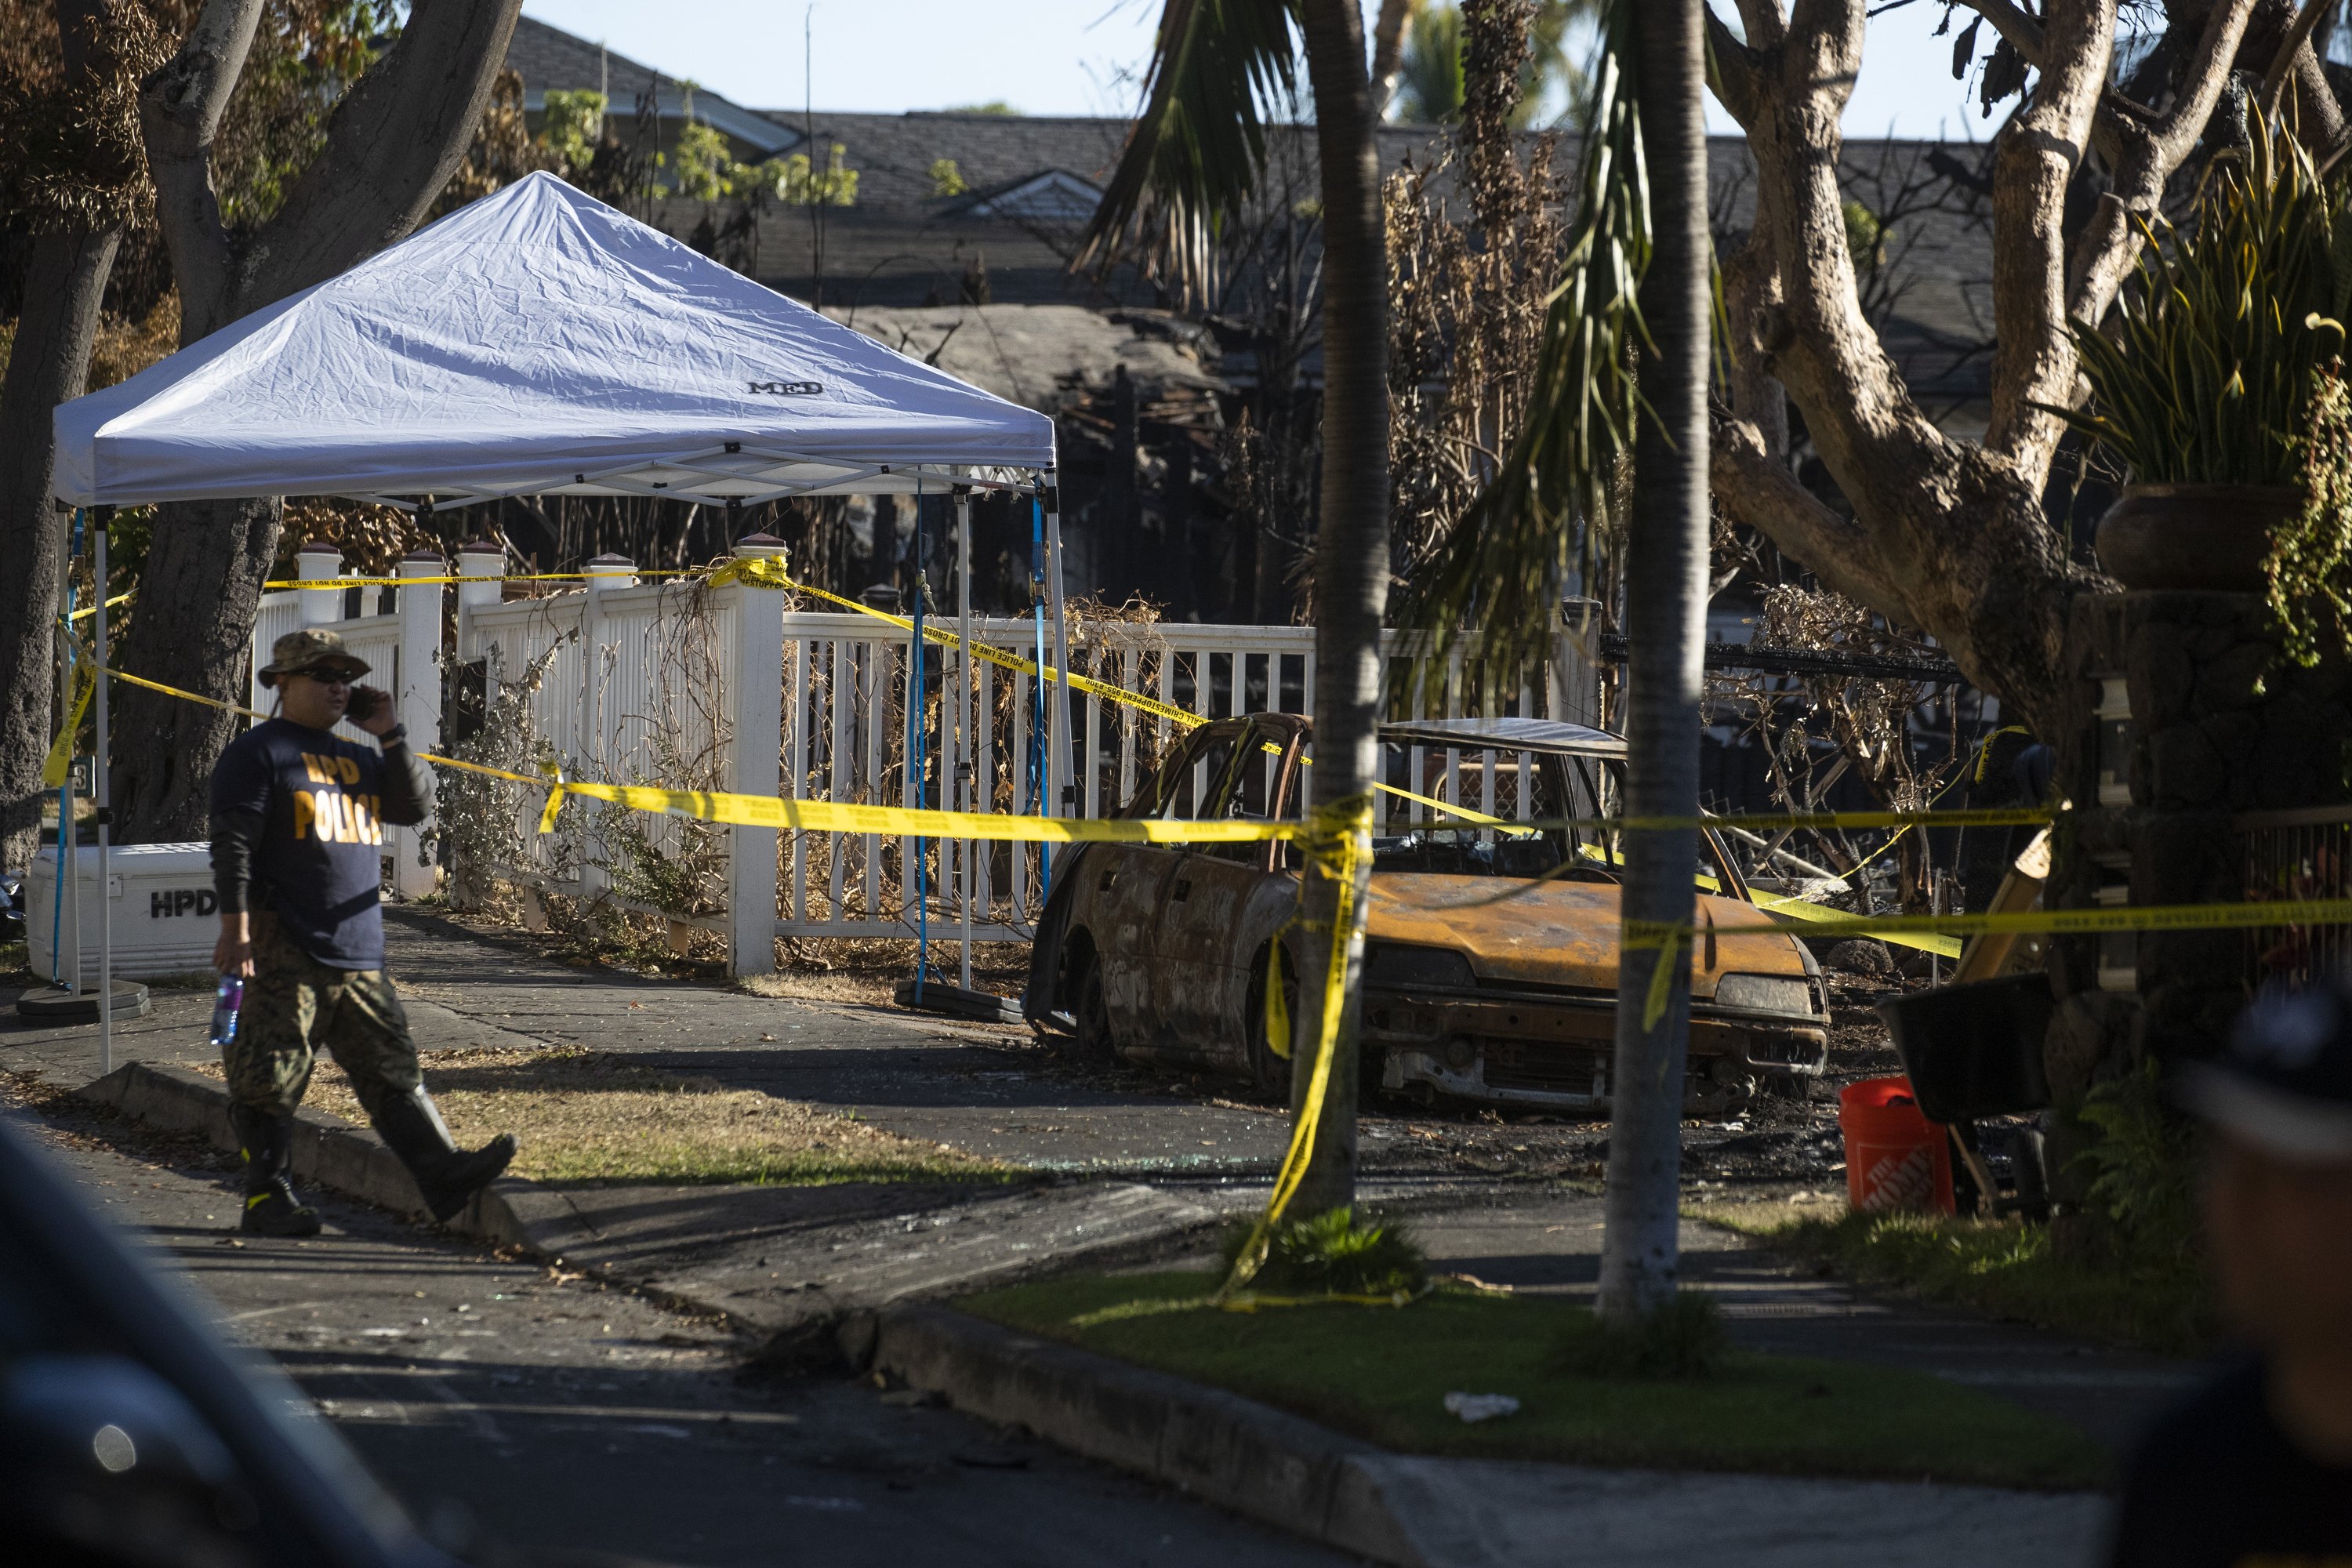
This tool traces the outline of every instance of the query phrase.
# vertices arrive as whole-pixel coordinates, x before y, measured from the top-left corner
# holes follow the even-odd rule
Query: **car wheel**
[[[1074,1060],[1088,1065],[1108,1065],[1113,1058],[1116,1050],[1098,961],[1087,963],[1079,981],[1072,1011],[1075,1026],[1067,1052]]]
[[[1265,964],[1261,963],[1250,991],[1246,1026],[1248,1069],[1253,1086],[1261,1093],[1286,1102],[1289,1100],[1292,1083],[1292,1061],[1274,1053],[1266,1036],[1265,1015]],[[1294,1042],[1298,1014],[1298,990],[1295,973],[1286,963],[1283,977],[1283,998],[1287,1016],[1292,1020]]]

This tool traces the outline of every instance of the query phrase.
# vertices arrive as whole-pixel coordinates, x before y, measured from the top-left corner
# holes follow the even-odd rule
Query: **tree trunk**
[[[1316,108],[1326,247],[1322,486],[1316,558],[1317,669],[1313,703],[1316,766],[1309,771],[1311,811],[1345,808],[1368,801],[1378,773],[1377,727],[1381,683],[1380,644],[1388,585],[1389,475],[1384,237],[1361,12],[1354,0],[1308,0],[1298,11]],[[1369,860],[1355,867],[1353,911],[1343,947],[1347,981],[1328,1089],[1307,1175],[1293,1202],[1298,1214],[1316,1214],[1353,1203],[1364,908]],[[1309,869],[1302,878],[1301,1042],[1317,1041],[1340,882]],[[1314,1062],[1311,1047],[1294,1053],[1293,1108],[1302,1110]]]
[[[223,229],[211,170],[212,144],[263,9],[258,0],[207,0],[176,57],[142,84],[140,106],[158,209],[183,306],[183,345],[339,272],[411,232],[450,178],[486,109],[521,1],[415,0],[397,41],[337,105],[324,144],[267,226],[234,239]],[[282,521],[277,500],[173,503],[159,509],[140,609],[120,658],[121,668],[221,700],[236,700],[244,687],[246,649]],[[202,835],[211,770],[237,726],[234,715],[126,686],[120,697],[114,802],[125,843]]]
[[[1706,200],[1701,0],[1645,0],[1638,12],[1638,94],[1656,239],[1640,300],[1656,350],[1642,363],[1642,392],[1656,416],[1639,425],[1626,568],[1629,657],[1627,816],[1696,816],[1708,536],[1706,384],[1709,361]],[[1650,1311],[1671,1299],[1676,1287],[1680,1115],[1688,1031],[1688,942],[1679,939],[1637,946],[1638,925],[1686,927],[1694,919],[1695,829],[1627,834],[1612,1099],[1599,1310],[1620,1319]],[[1660,964],[1670,973],[1665,1005],[1653,1016],[1647,1003]]]
[[[247,656],[262,583],[276,552],[283,515],[280,501],[262,499],[178,503],[160,509],[141,584],[140,613],[134,616],[117,666],[172,685],[245,705]],[[112,693],[116,761],[112,784],[119,842],[166,842],[206,837],[212,767],[244,722],[232,713],[121,682]],[[165,605],[184,607],[181,614],[155,613]]]
[[[26,867],[38,848],[42,764],[46,759],[55,696],[55,620],[58,610],[57,565],[66,534],[65,517],[54,502],[54,406],[81,395],[109,274],[122,233],[118,222],[93,216],[81,223],[67,222],[36,237],[28,260],[17,331],[0,387],[0,867]],[[101,47],[106,17],[98,0],[59,0],[54,8],[65,82],[74,91],[88,88],[91,73],[119,66]]]
[[[106,282],[121,233],[110,228],[49,232],[36,239],[25,282],[24,308],[0,395],[0,583],[6,583],[10,613],[0,623],[0,866],[27,867],[37,851],[43,789],[40,783],[52,718],[58,559],[67,522],[52,494],[55,456],[50,423],[55,406],[81,395]]]

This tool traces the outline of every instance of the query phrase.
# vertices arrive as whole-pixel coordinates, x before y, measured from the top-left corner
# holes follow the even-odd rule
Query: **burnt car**
[[[1599,1113],[1609,1108],[1619,955],[1619,847],[1614,835],[1589,826],[1515,830],[1509,821],[1602,818],[1622,801],[1622,738],[1561,721],[1502,718],[1387,724],[1381,735],[1384,818],[1374,839],[1363,987],[1363,1083],[1389,1093]],[[1124,1059],[1248,1078],[1267,1092],[1281,1092],[1290,1071],[1264,1037],[1265,989],[1274,943],[1284,944],[1283,983],[1294,1001],[1304,935],[1293,923],[1302,851],[1292,843],[1169,845],[1096,843],[1062,853],[1034,947],[1024,1014],[1041,1033],[1080,1059]],[[1762,1089],[1800,1097],[1825,1066],[1828,993],[1810,950],[1751,902],[1737,864],[1712,831],[1699,837],[1686,1110],[1707,1116],[1737,1110]],[[1192,731],[1119,814],[1129,817],[1298,819],[1305,801],[1312,729],[1301,716],[1265,712],[1213,722]],[[1484,824],[1436,808],[1439,799],[1485,815]]]

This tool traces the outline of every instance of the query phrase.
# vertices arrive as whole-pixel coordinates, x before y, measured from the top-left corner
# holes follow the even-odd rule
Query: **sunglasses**
[[[293,673],[324,686],[339,686],[349,687],[361,678],[347,671],[325,671],[311,669]]]

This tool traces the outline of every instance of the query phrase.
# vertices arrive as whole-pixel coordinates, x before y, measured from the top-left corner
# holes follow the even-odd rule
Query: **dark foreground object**
[[[176,1289],[164,1287],[84,1205],[79,1194],[11,1130],[0,1127],[0,1533],[14,1561],[100,1565],[231,1563],[437,1568],[452,1561],[419,1538],[341,1441],[321,1425],[290,1418],[301,1397],[276,1371],[230,1355]]]

